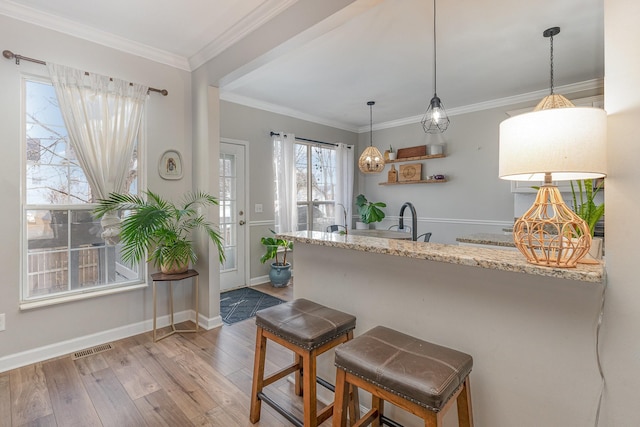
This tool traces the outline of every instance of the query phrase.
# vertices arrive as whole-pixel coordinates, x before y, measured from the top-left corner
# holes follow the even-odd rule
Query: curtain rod
[[[43,65],[46,65],[46,62],[44,61],[28,57],[16,54],[15,54],[9,50],[3,50],[3,56],[8,59],[15,59],[16,65],[19,65],[21,59],[22,60],[32,62]],[[165,89],[160,89],[149,87],[148,90],[150,92],[156,92],[161,94],[164,96],[168,96],[168,91]],[[89,75],[89,73],[85,71],[85,75]]]
[[[295,137],[296,140],[315,143],[320,144],[329,145],[337,147],[340,144],[334,143],[326,142],[310,139],[298,137]],[[271,131],[269,136],[280,136],[280,133],[275,132]],[[347,145],[347,148],[351,149],[351,146]]]

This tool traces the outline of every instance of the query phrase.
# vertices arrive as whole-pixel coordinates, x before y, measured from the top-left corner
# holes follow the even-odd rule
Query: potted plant
[[[385,217],[385,213],[380,209],[386,207],[385,202],[369,202],[363,194],[359,194],[356,199],[355,203],[358,208],[358,212],[361,220],[360,223],[366,225],[363,226],[356,223],[356,228],[369,228],[370,223],[382,221]]]
[[[283,287],[287,285],[291,277],[291,265],[286,259],[288,251],[293,249],[293,243],[291,241],[270,236],[270,237],[261,237],[261,243],[265,246],[266,250],[260,260],[263,264],[272,259],[276,259],[271,264],[271,269],[269,275],[271,282],[274,287]],[[282,250],[282,261],[279,260],[279,251]],[[274,234],[276,233],[272,230],[269,230]]]
[[[396,158],[396,154],[392,146],[390,144],[389,149],[388,156],[389,160],[395,160]]]
[[[195,264],[197,257],[190,236],[194,230],[203,229],[218,249],[220,262],[225,261],[221,235],[207,219],[198,212],[198,208],[218,204],[216,198],[203,192],[186,193],[180,206],[164,199],[148,189],[143,197],[138,195],[111,193],[108,198],[99,200],[98,205],[94,210],[94,215],[98,218],[115,211],[126,211],[120,227],[120,236],[123,244],[122,259],[134,265],[138,263],[148,254],[147,260],[166,274],[175,274],[187,271],[190,262]]]
[[[596,196],[602,188],[605,180],[601,180],[594,188],[594,183],[592,179],[580,180],[575,182],[570,181],[572,196],[573,207],[574,212],[586,222],[589,228],[591,236],[594,237],[595,227],[597,223],[604,214],[605,208],[604,203],[596,205],[595,200]],[[592,241],[592,249],[590,253],[593,257],[597,259],[601,258],[602,250],[602,240],[595,237]]]

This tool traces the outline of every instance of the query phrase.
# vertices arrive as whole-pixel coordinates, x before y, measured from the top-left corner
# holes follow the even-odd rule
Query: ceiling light
[[[441,133],[447,130],[450,120],[440,99],[437,95],[437,58],[436,35],[436,0],[433,0],[433,34],[434,56],[434,94],[424,115],[421,122],[425,133]]]
[[[379,150],[373,146],[372,139],[372,106],[376,103],[373,101],[366,102],[370,109],[370,145],[363,152],[359,159],[358,165],[361,172],[366,173],[379,173],[383,171],[385,164],[383,157]]]

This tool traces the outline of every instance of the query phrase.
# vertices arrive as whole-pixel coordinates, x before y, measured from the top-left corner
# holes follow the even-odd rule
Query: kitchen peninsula
[[[417,337],[471,354],[474,358],[474,369],[471,375],[474,418],[478,426],[529,426],[550,425],[579,426],[592,424],[600,388],[600,380],[595,354],[595,330],[600,308],[604,278],[604,265],[581,265],[574,269],[547,268],[528,264],[520,252],[304,231],[280,234],[295,242],[296,259],[294,297],[308,299],[354,314],[357,318],[356,336],[377,325],[383,325]],[[406,426],[421,425],[413,416],[389,407],[389,415]],[[332,355],[321,360],[318,371],[328,379],[333,371]],[[445,426],[455,425],[455,410],[445,417]],[[368,398],[363,396],[363,404],[368,406]]]

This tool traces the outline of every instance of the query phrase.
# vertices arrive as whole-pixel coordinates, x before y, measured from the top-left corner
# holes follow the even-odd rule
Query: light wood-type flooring
[[[249,319],[232,325],[195,333],[175,334],[154,344],[150,332],[113,342],[113,349],[75,360],[70,355],[27,366],[0,374],[0,427],[17,426],[197,426],[218,426],[223,427],[252,426],[248,419],[255,340],[255,319]],[[293,385],[284,378],[269,387],[269,394],[294,414],[301,416],[302,401],[293,392]],[[266,368],[269,373],[292,362],[292,352],[270,342]],[[254,426],[266,427],[291,425],[268,405],[262,404],[262,420]],[[274,288],[267,284],[255,287],[287,300],[292,299],[292,287]],[[331,425],[329,420],[322,425]]]

